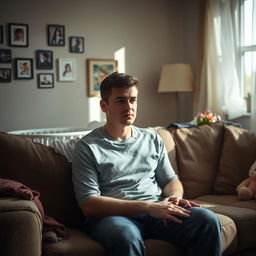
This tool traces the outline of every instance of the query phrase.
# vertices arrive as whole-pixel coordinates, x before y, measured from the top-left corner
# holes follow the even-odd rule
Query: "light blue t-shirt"
[[[177,177],[171,165],[161,137],[153,130],[132,126],[132,137],[123,141],[114,140],[107,135],[102,127],[96,129],[76,143],[72,164],[73,168],[72,177],[76,196],[79,206],[87,199],[94,196],[104,196],[121,199],[140,200],[154,201],[159,200],[161,194],[161,190],[170,180],[178,178]]]

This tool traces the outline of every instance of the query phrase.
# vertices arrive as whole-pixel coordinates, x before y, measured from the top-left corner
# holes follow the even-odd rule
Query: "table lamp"
[[[177,102],[179,101],[178,93],[181,92],[190,92],[194,91],[193,77],[192,72],[191,65],[187,64],[167,64],[162,67],[160,79],[158,89],[158,93],[176,92],[176,102]],[[180,104],[176,103],[177,107],[176,106],[177,112],[177,118],[179,122],[179,114],[178,107],[179,105]]]

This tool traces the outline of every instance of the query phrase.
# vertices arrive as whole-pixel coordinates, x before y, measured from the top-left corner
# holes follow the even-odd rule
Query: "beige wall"
[[[126,72],[136,76],[140,80],[139,111],[136,124],[144,127],[148,126],[165,125],[176,121],[176,107],[175,94],[156,94],[161,67],[165,63],[185,62],[191,63],[195,72],[196,66],[197,32],[197,14],[198,0],[87,0],[46,0],[42,1],[36,0],[8,0],[1,4],[0,24],[4,25],[5,31],[5,41],[0,47],[12,49],[12,57],[35,57],[35,51],[39,49],[46,49],[53,50],[55,60],[59,58],[76,58],[76,82],[57,82],[57,64],[54,65],[55,89],[37,89],[37,83],[36,76],[43,71],[34,68],[34,80],[14,80],[10,83],[0,83],[0,130],[6,131],[10,130],[53,127],[85,127],[90,121],[97,120],[104,117],[99,116],[98,98],[88,98],[86,86],[86,58],[113,58],[115,51],[125,46],[125,62]],[[7,46],[7,23],[22,23],[29,24],[29,48],[11,47]],[[48,24],[60,24],[65,25],[66,33],[66,47],[53,47],[47,45],[46,29]],[[192,117],[193,94],[181,95],[179,103],[181,114],[186,122]],[[68,43],[68,36],[85,36],[85,54],[74,54],[69,52]],[[0,64],[0,68],[11,67],[11,64]]]

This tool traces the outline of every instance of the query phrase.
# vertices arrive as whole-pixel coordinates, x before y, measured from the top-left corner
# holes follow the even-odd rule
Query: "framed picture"
[[[65,27],[62,25],[48,25],[48,45],[51,46],[65,46]]]
[[[69,40],[69,46],[70,52],[77,53],[83,53],[84,51],[84,37],[70,37]]]
[[[3,42],[3,27],[4,26],[0,25],[0,44],[4,43]]]
[[[87,78],[88,96],[91,97],[95,97],[93,96],[99,97],[100,95],[100,84],[107,76],[116,71],[117,71],[117,61],[113,59],[87,59]]]
[[[11,82],[11,69],[7,68],[0,68],[0,82],[2,83]]]
[[[29,34],[28,28],[30,27],[26,24],[14,24],[10,23],[8,24],[9,32],[9,46],[20,47],[28,47],[29,43],[28,39],[29,37],[28,32]]]
[[[58,60],[58,65],[59,77],[59,81],[75,81],[75,59],[73,58],[62,58]]]
[[[54,74],[52,73],[40,73],[37,75],[38,81],[38,88],[42,89],[47,88],[53,88],[54,86]]]
[[[36,61],[37,69],[53,69],[53,51],[45,50],[37,50],[36,53]]]
[[[31,58],[15,58],[14,64],[15,66],[15,78],[18,79],[33,79],[33,59]]]
[[[11,63],[12,56],[11,54],[11,50],[9,49],[0,49],[0,63]]]

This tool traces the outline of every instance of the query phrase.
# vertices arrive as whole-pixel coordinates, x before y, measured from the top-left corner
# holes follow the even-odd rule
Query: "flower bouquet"
[[[195,125],[210,124],[214,123],[221,120],[221,116],[216,113],[214,113],[210,110],[208,109],[204,111],[197,114],[193,121],[191,123]]]

